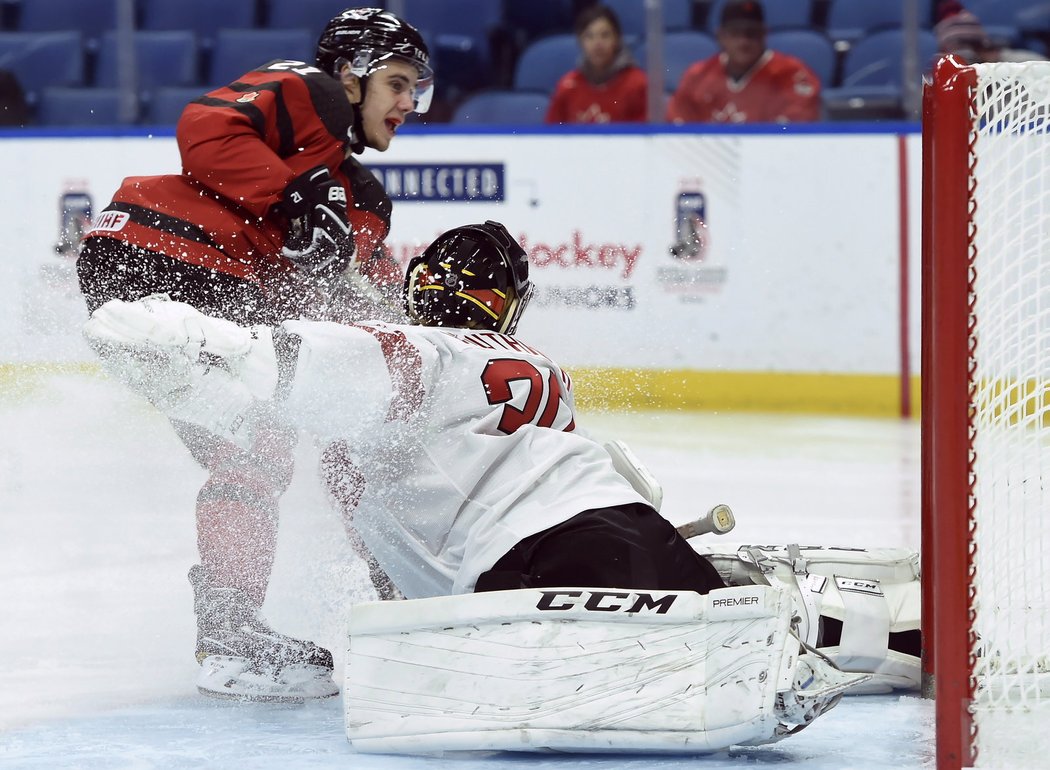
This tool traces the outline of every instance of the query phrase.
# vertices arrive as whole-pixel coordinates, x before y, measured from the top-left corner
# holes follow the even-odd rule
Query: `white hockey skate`
[[[209,585],[206,573],[199,564],[190,569],[189,578],[195,594],[194,605],[198,621],[197,657],[202,667],[196,683],[200,693],[213,697],[239,700],[300,703],[306,700],[336,696],[339,691],[332,678],[333,660],[329,651],[311,642],[298,640],[279,634],[268,626],[257,610],[241,591]]]
[[[774,710],[780,721],[772,738],[765,742],[772,742],[797,732],[836,705],[846,691],[865,683],[873,677],[869,674],[843,671],[823,655],[815,651],[809,651],[799,656],[796,668],[793,688],[777,694]]]

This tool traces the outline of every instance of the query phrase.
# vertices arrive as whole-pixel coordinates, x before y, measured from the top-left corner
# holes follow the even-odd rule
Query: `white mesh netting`
[[[973,160],[973,314],[972,351],[973,462],[974,626],[975,723],[977,727],[977,767],[1003,766],[1010,756],[1050,756],[1050,440],[1050,118],[1050,62],[976,65],[978,79]]]

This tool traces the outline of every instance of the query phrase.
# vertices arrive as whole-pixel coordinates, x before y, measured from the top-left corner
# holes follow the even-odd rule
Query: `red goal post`
[[[1044,766],[1050,756],[1050,406],[1050,62],[967,66],[949,55],[938,62],[923,95],[922,511],[924,678],[936,700],[937,768]]]

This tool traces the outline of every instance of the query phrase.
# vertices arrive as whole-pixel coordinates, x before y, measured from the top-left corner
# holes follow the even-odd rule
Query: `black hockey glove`
[[[330,277],[341,273],[355,261],[354,233],[346,214],[347,205],[346,192],[342,185],[331,176],[327,168],[319,166],[293,179],[286,188],[280,207],[289,220],[289,228],[282,254],[303,271],[322,277]]]

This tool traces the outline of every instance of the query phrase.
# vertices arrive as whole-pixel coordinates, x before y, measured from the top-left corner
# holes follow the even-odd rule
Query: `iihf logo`
[[[699,185],[699,180],[690,180],[683,183],[676,197],[674,223],[675,239],[669,249],[670,255],[684,261],[701,261],[705,258],[708,244],[708,234],[706,222],[706,198]]]
[[[657,268],[657,279],[667,293],[684,303],[699,303],[721,290],[728,278],[728,270],[722,252],[711,239],[707,216],[707,200],[703,180],[697,178],[681,178],[674,198],[673,239],[668,249],[669,258]]]

